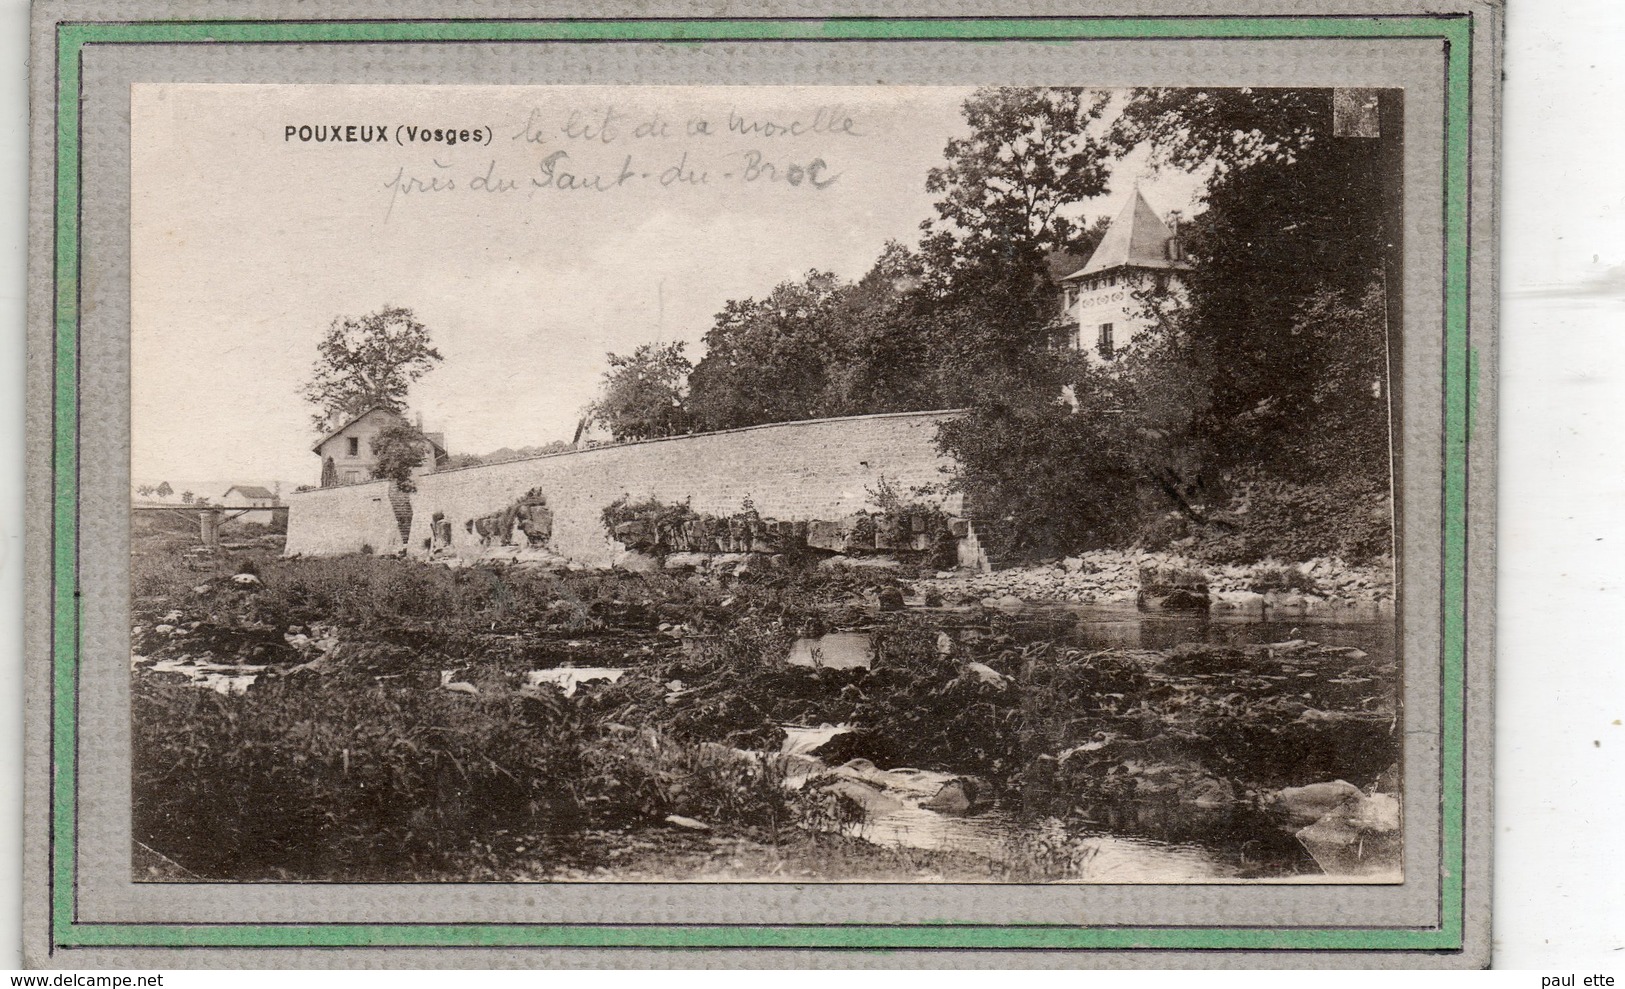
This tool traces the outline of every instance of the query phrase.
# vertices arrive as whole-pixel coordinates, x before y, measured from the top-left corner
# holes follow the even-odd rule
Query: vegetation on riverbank
[[[983,611],[881,613],[866,605],[879,584],[907,585],[893,573],[793,570],[725,581],[654,574],[544,573],[517,567],[455,569],[379,557],[279,561],[256,551],[225,558],[148,544],[135,560],[133,661],[135,841],[168,869],[210,878],[445,879],[637,875],[668,850],[698,874],[741,874],[755,868],[817,877],[940,876],[987,880],[1075,878],[1076,850],[1039,845],[999,859],[879,848],[861,841],[863,815],[831,768],[852,759],[949,773],[978,810],[995,805],[1016,816],[1065,818],[1081,802],[1099,799],[1250,806],[1265,789],[1335,777],[1370,787],[1397,757],[1393,664],[1296,643],[1271,650],[1101,651],[1067,645],[1065,621],[1041,627]],[[857,626],[873,634],[873,669],[810,668],[785,662],[796,639]],[[851,725],[809,757],[780,755],[786,726]],[[562,690],[526,675],[559,667],[612,668],[619,676]]]

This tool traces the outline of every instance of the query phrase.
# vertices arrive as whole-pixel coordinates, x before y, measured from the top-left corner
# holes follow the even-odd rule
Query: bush
[[[583,777],[580,729],[566,708],[512,694],[477,696],[379,686],[349,687],[275,681],[257,685],[244,696],[225,696],[193,687],[138,682],[133,701],[134,837],[202,876],[243,880],[294,876],[323,879],[395,878],[443,869],[465,854],[475,840],[499,827],[555,831],[579,823],[583,798],[573,785]]]
[[[635,502],[624,495],[601,510],[601,519],[607,532],[613,533],[618,525],[632,521],[648,522],[656,533],[670,532],[686,522],[701,517],[689,507],[688,501],[679,504],[669,505],[655,498]]]
[[[939,424],[936,444],[962,466],[953,484],[965,494],[967,514],[996,520],[1010,530],[1012,551],[1033,558],[1090,548],[1123,545],[1133,532],[1142,478],[1136,466],[1136,451],[1111,431],[1111,418],[1092,409],[1075,415],[1054,401],[1025,405],[994,402]]]
[[[1274,567],[1261,569],[1254,574],[1249,590],[1255,593],[1284,592],[1302,594],[1317,594],[1320,590],[1319,586],[1312,576],[1294,567]]]
[[[1347,481],[1319,484],[1298,484],[1272,479],[1256,480],[1246,484],[1234,507],[1245,510],[1226,516],[1236,523],[1234,531],[1204,533],[1192,551],[1206,559],[1223,563],[1246,563],[1266,559],[1303,560],[1332,555],[1351,562],[1367,562],[1388,554],[1392,548],[1392,503],[1387,489],[1354,478]]]
[[[478,630],[488,632],[521,624],[566,625],[575,629],[601,626],[597,613],[614,606],[626,591],[611,574],[560,575],[512,568],[451,570],[393,558],[349,557],[328,559],[266,562],[260,575],[266,590],[252,603],[254,619],[280,625],[320,622],[352,626],[367,632],[408,628],[432,637]],[[675,579],[656,574],[640,582],[646,597],[662,602],[704,599],[706,594]]]
[[[660,819],[672,814],[697,819],[719,830],[737,830],[771,837],[791,821],[790,794],[785,787],[786,759],[772,755],[748,755],[717,744],[685,744],[650,731],[615,734],[591,746],[585,754],[593,797],[630,816]]]
[[[677,814],[702,820],[718,830],[769,836],[791,820],[782,757],[750,757],[716,744],[693,744],[648,731],[596,727],[590,697],[528,696],[488,686],[478,695],[378,684],[343,676],[317,682],[272,680],[237,696],[138,679],[134,699],[134,838],[205,878],[243,880],[294,878],[348,881],[465,875],[498,831],[521,835],[572,835],[586,828],[620,825]]]

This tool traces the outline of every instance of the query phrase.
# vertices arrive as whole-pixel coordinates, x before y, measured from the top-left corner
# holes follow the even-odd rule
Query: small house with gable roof
[[[252,506],[265,509],[264,511],[247,511],[234,516],[237,520],[265,525],[272,525],[274,518],[274,509],[280,506],[280,502],[274,492],[264,487],[255,485],[234,485],[226,490],[217,501],[220,505],[232,507]]]
[[[350,419],[318,441],[312,449],[321,459],[321,487],[366,483],[374,479],[373,469],[377,461],[371,442],[388,427],[405,422],[400,415],[384,407],[375,406]],[[427,473],[446,463],[449,457],[444,445],[443,433],[423,433],[429,446],[423,463],[413,474]]]

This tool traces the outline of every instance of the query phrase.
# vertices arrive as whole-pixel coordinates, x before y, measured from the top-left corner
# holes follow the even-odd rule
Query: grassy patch
[[[608,730],[586,715],[586,707],[557,696],[491,692],[474,695],[345,681],[321,685],[284,678],[235,697],[138,679],[134,700],[135,839],[198,876],[243,880],[296,877],[347,881],[435,874],[466,866],[497,833],[565,835],[587,828],[653,822],[675,813],[712,823],[717,832],[771,835],[791,820],[779,765],[772,760],[746,760],[718,747],[695,746],[653,733]]]

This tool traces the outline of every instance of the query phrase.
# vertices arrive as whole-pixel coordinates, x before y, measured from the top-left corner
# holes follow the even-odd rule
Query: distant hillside
[[[565,441],[553,441],[539,446],[527,446],[516,448],[504,447],[486,454],[454,454],[449,459],[447,467],[451,468],[500,463],[555,453],[565,452],[575,448]]]

